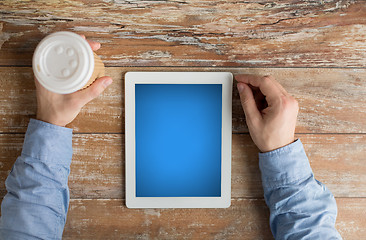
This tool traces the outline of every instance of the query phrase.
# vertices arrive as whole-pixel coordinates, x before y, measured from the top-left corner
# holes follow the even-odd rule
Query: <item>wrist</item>
[[[277,150],[278,149],[285,147],[295,142],[295,137],[293,137],[285,141],[277,142],[274,144],[266,145],[268,146],[259,147],[259,149],[261,153],[265,153]]]
[[[68,124],[66,124],[61,121],[59,121],[50,117],[45,117],[40,114],[37,113],[36,118],[38,120],[48,123],[58,126],[63,127],[64,127]]]
[[[64,163],[67,158],[71,161],[72,151],[72,129],[58,126],[42,121],[35,119],[30,119],[25,137],[22,153],[45,162],[52,162],[53,164],[57,162]],[[58,146],[55,148],[56,144]]]
[[[311,176],[312,172],[309,162],[300,139],[297,139],[296,141],[282,148],[277,149],[273,151],[265,153],[259,153],[259,165],[261,172],[262,178],[262,182],[265,192],[270,188],[280,187],[284,185],[291,184],[302,179],[306,179]]]

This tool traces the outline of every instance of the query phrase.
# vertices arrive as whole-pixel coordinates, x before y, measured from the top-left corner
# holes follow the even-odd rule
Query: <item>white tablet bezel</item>
[[[233,75],[229,72],[127,72],[125,75],[125,158],[126,162],[125,166],[126,182],[126,206],[129,208],[226,208],[230,206],[231,202],[231,153],[232,131],[232,95]],[[135,144],[135,84],[222,84],[222,128],[221,161],[221,197],[136,197]]]

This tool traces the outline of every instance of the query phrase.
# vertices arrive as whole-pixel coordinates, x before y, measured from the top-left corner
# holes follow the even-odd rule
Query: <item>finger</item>
[[[97,50],[100,49],[101,45],[99,42],[91,41],[92,40],[87,40],[87,41],[94,52],[95,51]]]
[[[98,50],[101,46],[102,45],[98,42],[93,41],[89,40],[86,40],[86,39],[85,35],[80,34],[80,36],[88,42],[93,51],[94,51]]]
[[[79,91],[72,94],[74,98],[75,98],[80,102],[81,106],[83,106],[92,100],[97,97],[113,82],[111,77],[105,76],[98,79],[91,85],[85,89]]]
[[[271,78],[267,77],[257,76],[258,75],[241,74],[243,75],[238,75],[235,77],[238,82],[249,84],[255,87],[258,87],[263,94],[264,95],[265,95],[267,100],[271,101],[271,100],[283,95],[282,92],[279,87],[275,84]]]
[[[272,76],[263,76],[265,77],[269,77],[275,84],[285,96],[289,95],[288,93],[278,81]]]
[[[240,96],[241,103],[246,116],[247,122],[248,123],[253,123],[258,122],[262,118],[260,113],[258,109],[251,89],[247,84],[243,83],[238,83],[237,86]]]

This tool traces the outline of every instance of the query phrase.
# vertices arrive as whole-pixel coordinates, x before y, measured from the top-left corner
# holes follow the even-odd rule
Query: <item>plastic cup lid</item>
[[[54,92],[62,94],[66,94],[74,92],[85,86],[93,73],[94,65],[94,59],[93,52],[87,41],[80,36],[72,32],[56,32],[45,37],[38,45],[33,56],[33,72],[40,83],[47,89]]]

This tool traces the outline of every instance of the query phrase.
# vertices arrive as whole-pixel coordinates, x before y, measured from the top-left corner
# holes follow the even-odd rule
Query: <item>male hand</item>
[[[293,97],[289,95],[285,89],[271,76],[238,75],[235,77],[238,82],[237,86],[240,95],[241,103],[245,113],[247,123],[251,137],[261,152],[268,152],[287,145],[293,142],[298,111],[299,110],[298,103]]]
[[[91,85],[85,89],[69,94],[59,94],[49,91],[40,84],[36,78],[35,80],[37,96],[37,114],[36,118],[43,121],[56,125],[61,126],[65,126],[74,120],[79,113],[82,107],[89,102],[101,94],[112,82],[112,78],[105,76],[98,79]],[[101,46],[99,42],[88,41],[88,42],[92,49],[94,51],[98,50]],[[81,36],[85,39],[85,36]]]

